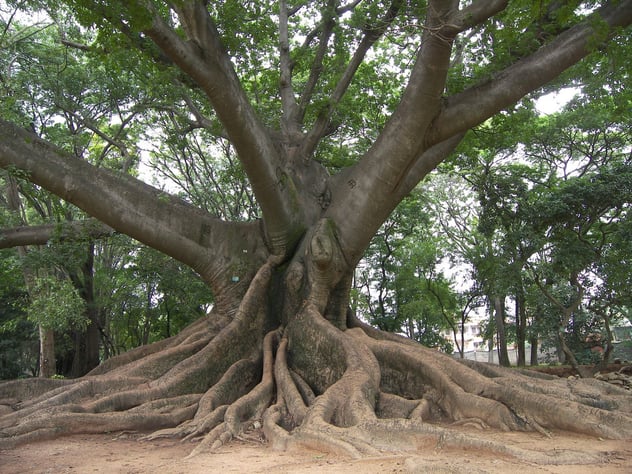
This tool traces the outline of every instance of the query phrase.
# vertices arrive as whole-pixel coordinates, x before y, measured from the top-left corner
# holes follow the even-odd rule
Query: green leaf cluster
[[[85,329],[89,321],[85,316],[85,302],[80,296],[75,288],[66,280],[53,277],[44,277],[37,280],[30,292],[30,301],[27,312],[29,320],[45,328],[60,331],[71,329]]]

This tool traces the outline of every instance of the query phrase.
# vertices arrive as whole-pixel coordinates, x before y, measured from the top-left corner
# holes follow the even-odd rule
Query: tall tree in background
[[[435,229],[429,214],[425,212],[427,197],[423,193],[414,191],[402,201],[374,236],[355,274],[356,305],[354,310],[371,324],[385,331],[401,333],[429,347],[449,348],[440,330],[455,327],[456,297],[449,282],[439,269],[442,253],[438,237],[432,235]]]
[[[470,421],[504,430],[562,429],[609,437],[632,436],[629,411],[616,390],[602,395],[598,403],[565,385],[553,384],[541,390],[528,376],[476,365],[466,366],[446,356],[365,325],[348,310],[352,276],[371,239],[400,201],[463,140],[466,132],[563,74],[572,78],[572,66],[610,45],[613,62],[589,61],[593,69],[620,67],[617,54],[632,18],[632,1],[576,2],[439,1],[417,2],[287,2],[119,1],[70,0],[62,3],[98,35],[87,45],[66,36],[62,40],[92,54],[119,54],[121,61],[112,74],[153,73],[161,85],[171,81],[189,100],[188,130],[203,127],[208,138],[229,141],[256,200],[260,220],[229,221],[123,173],[128,166],[99,167],[39,137],[20,124],[0,121],[0,166],[51,191],[106,224],[192,267],[212,289],[215,300],[213,311],[172,338],[111,358],[84,378],[71,381],[23,381],[1,385],[3,398],[19,398],[18,410],[1,418],[2,446],[72,432],[167,428],[159,435],[194,436],[209,433],[197,449],[219,446],[260,418],[270,443],[283,447],[297,443],[358,453],[413,445],[411,438],[440,434],[445,441],[463,438],[424,422],[434,420]]]

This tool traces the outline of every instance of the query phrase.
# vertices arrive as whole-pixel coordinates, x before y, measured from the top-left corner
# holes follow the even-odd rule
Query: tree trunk
[[[530,339],[531,350],[530,351],[530,365],[535,366],[539,365],[538,358],[538,341],[537,337],[534,337]]]
[[[515,303],[516,321],[516,333],[517,355],[517,366],[522,367],[526,366],[526,310],[523,293],[520,290],[516,297]]]
[[[47,329],[40,325],[39,326],[40,351],[39,360],[39,376],[43,378],[49,378],[56,374],[56,363],[55,350],[54,331],[51,329]]]
[[[565,361],[570,364],[580,377],[585,378],[590,378],[592,375],[591,371],[580,365],[571,349],[567,346],[565,334],[563,329],[558,329],[558,339],[559,345],[565,357]]]
[[[580,306],[584,292],[584,287],[579,281],[578,272],[576,271],[570,274],[569,282],[575,290],[575,293],[569,304],[565,305],[547,293],[547,295],[558,307],[561,311],[562,315],[557,334],[559,346],[565,357],[565,361],[571,365],[580,377],[585,378],[593,377],[591,371],[585,368],[580,366],[574,354],[568,346],[565,334],[568,326],[575,313]],[[575,323],[572,328],[575,328]]]
[[[70,373],[71,377],[79,377],[84,375],[94,368],[98,366],[100,357],[99,352],[101,338],[99,329],[103,324],[100,319],[100,312],[96,304],[94,292],[94,243],[90,242],[87,246],[86,253],[86,257],[81,268],[81,277],[77,274],[73,272],[69,272],[70,278],[76,290],[84,301],[86,306],[85,315],[88,321],[89,321],[85,331],[75,331],[73,335],[75,346],[74,356]]]
[[[601,311],[601,315],[604,321],[604,327],[606,331],[606,346],[603,352],[602,357],[600,361],[596,366],[593,372],[597,372],[602,371],[606,369],[609,363],[612,352],[614,348],[613,342],[613,336],[610,324],[610,315],[608,314],[608,310]]]
[[[493,357],[494,339],[496,339],[492,336],[490,336],[488,343],[488,363],[491,363],[490,364],[494,362]],[[493,321],[494,316],[493,309],[491,309],[490,312],[490,317]]]
[[[409,338],[414,340],[415,330],[414,322],[412,318],[407,318],[406,322],[407,336]]]
[[[499,364],[502,366],[507,367],[511,366],[507,349],[507,345],[505,331],[505,327],[504,302],[502,298],[498,296],[493,296],[494,316],[496,325],[497,341],[497,350],[499,358]]]
[[[461,322],[460,327],[461,331],[460,332],[460,340],[461,338],[459,349],[460,358],[463,359],[464,357],[464,353],[465,335],[464,337],[466,319],[465,318],[461,318]]]
[[[90,321],[85,331],[80,332],[76,331],[73,333],[74,345],[74,355],[70,375],[72,377],[79,377],[84,375],[99,365],[99,350],[101,339],[94,308],[87,308],[87,315]]]

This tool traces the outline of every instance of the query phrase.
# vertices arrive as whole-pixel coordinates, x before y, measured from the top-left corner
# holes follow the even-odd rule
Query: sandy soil
[[[139,434],[79,435],[35,443],[0,452],[0,473],[6,474],[31,473],[46,474],[121,473],[130,474],[153,473],[196,474],[217,472],[252,473],[454,473],[503,473],[519,471],[523,473],[632,473],[632,442],[604,440],[573,435],[557,434],[551,439],[532,433],[485,433],[485,437],[510,445],[543,453],[552,464],[541,462],[534,463],[479,450],[439,448],[435,442],[430,442],[413,452],[362,459],[349,459],[341,456],[306,450],[297,450],[290,452],[278,452],[252,437],[248,440],[235,440],[217,452],[186,459],[194,445],[168,439],[141,442]],[[577,464],[573,459],[581,453],[593,455],[588,464]],[[565,453],[567,465],[555,465]]]

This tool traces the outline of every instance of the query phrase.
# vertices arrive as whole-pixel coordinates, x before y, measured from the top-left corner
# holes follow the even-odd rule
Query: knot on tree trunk
[[[328,221],[320,221],[310,241],[310,248],[309,250],[314,264],[319,270],[324,271],[330,267],[333,257],[334,252],[333,231],[332,229],[333,225]]]
[[[343,276],[346,269],[346,264],[338,241],[334,222],[329,219],[321,219],[314,227],[308,241],[306,256],[309,286],[308,292],[310,301],[316,305],[323,314],[330,299],[331,293]]]

